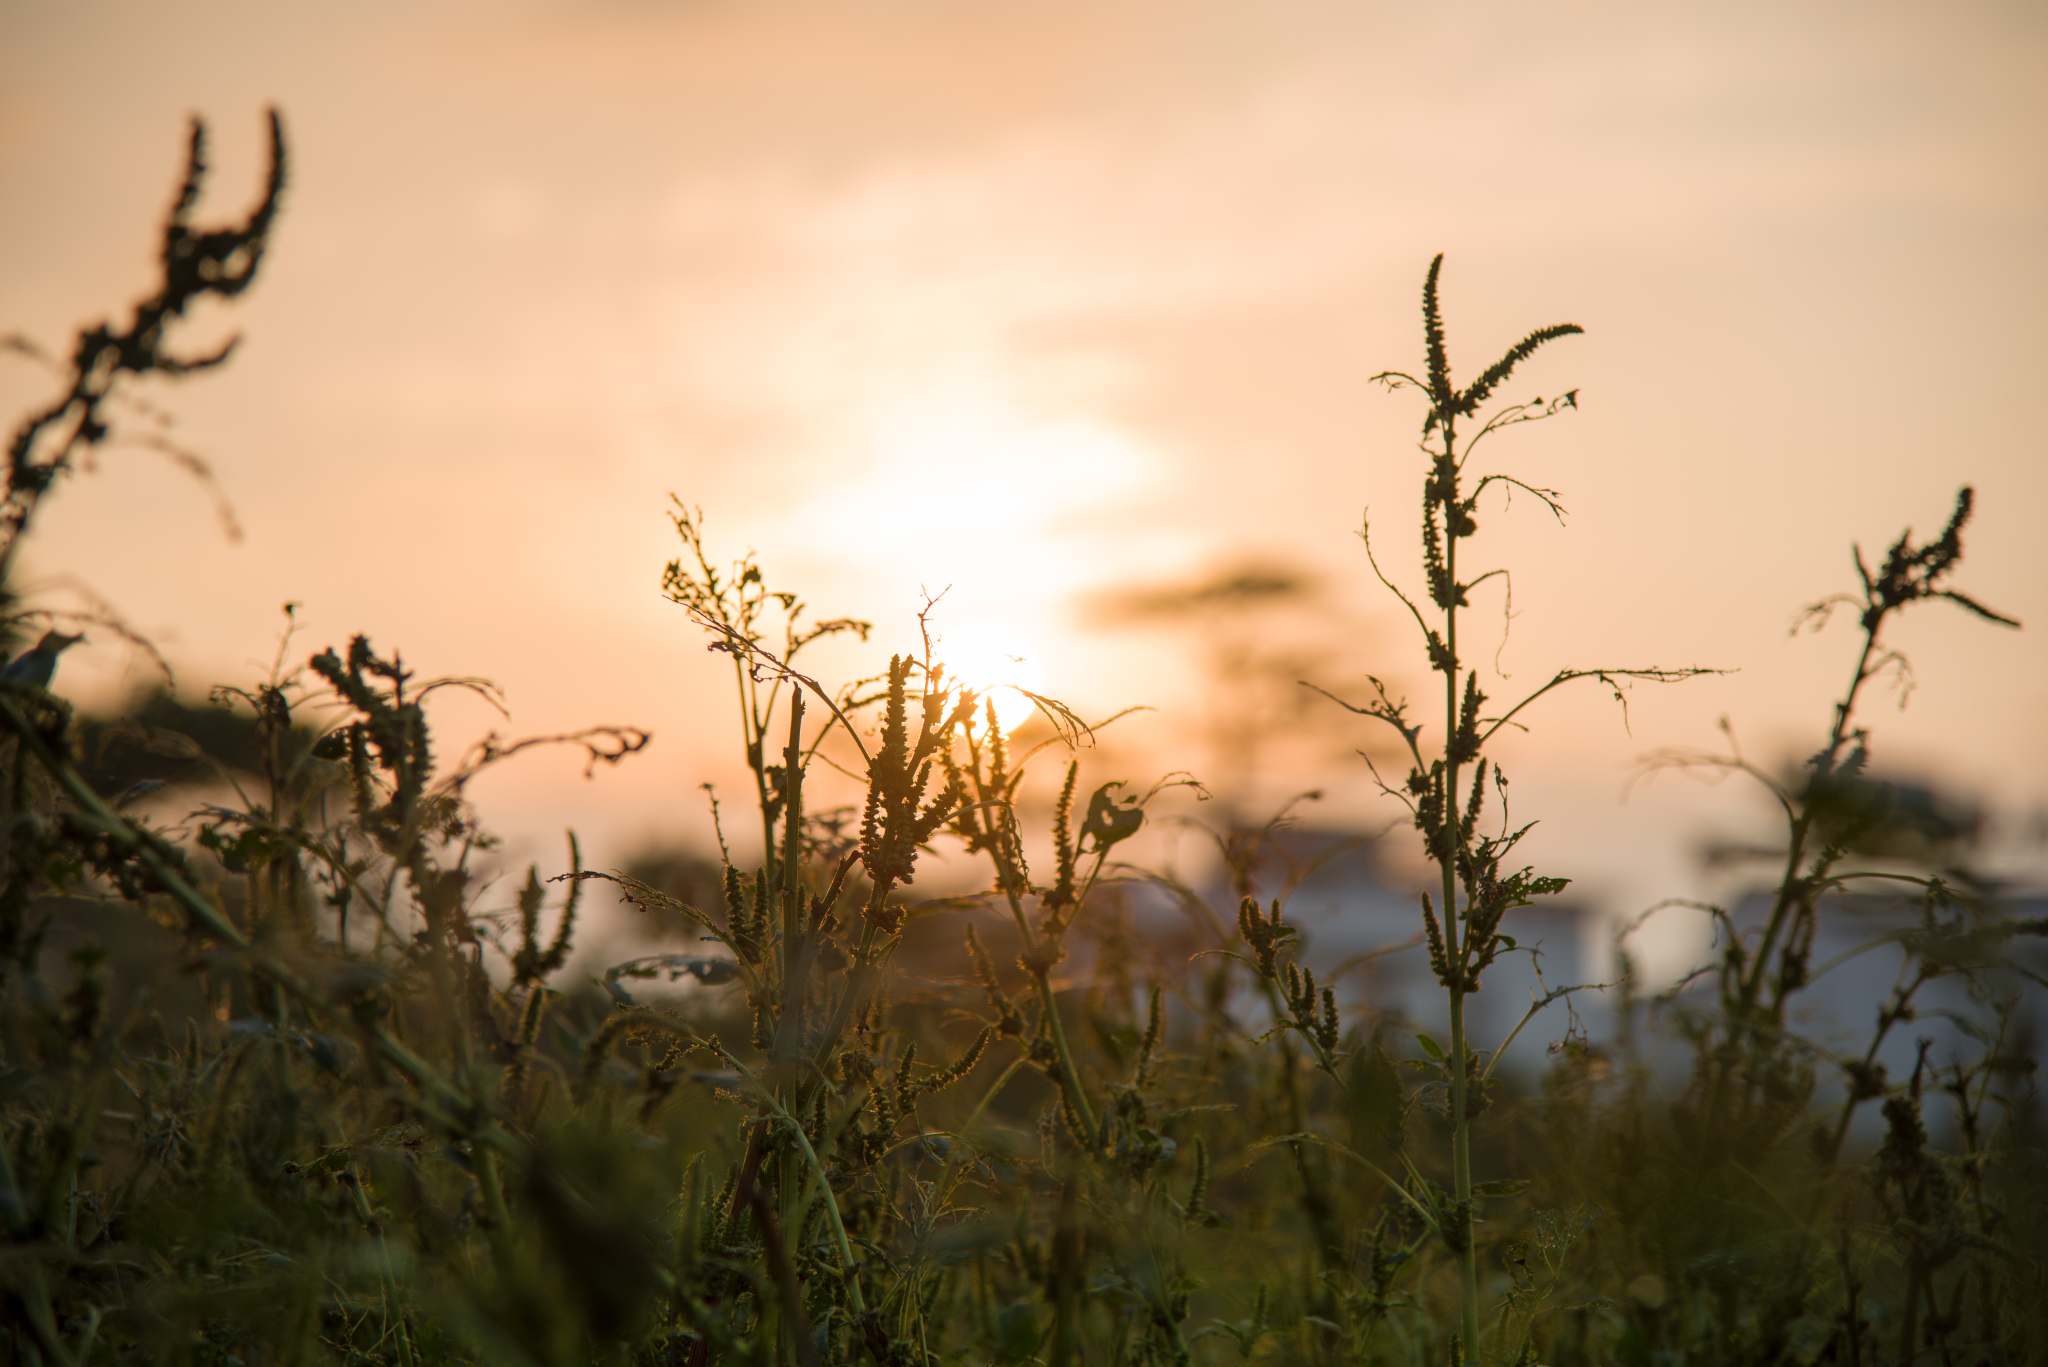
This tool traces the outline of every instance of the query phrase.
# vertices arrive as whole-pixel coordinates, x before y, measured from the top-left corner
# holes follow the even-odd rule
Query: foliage
[[[1557,495],[1465,464],[1485,436],[1576,407],[1577,396],[1483,407],[1562,326],[1533,333],[1462,391],[1450,382],[1437,261],[1424,288],[1425,375],[1386,377],[1425,394],[1423,595],[1403,595],[1445,692],[1440,742],[1379,684],[1360,711],[1399,731],[1412,766],[1397,786],[1439,877],[1418,910],[1452,1030],[1397,1058],[1395,1021],[1315,980],[1281,898],[1243,896],[1277,860],[1277,829],[1219,832],[1234,909],[1121,858],[1173,787],[1083,772],[1094,727],[1047,697],[1035,745],[950,676],[931,639],[842,689],[801,672],[816,641],[870,634],[850,618],[817,623],[749,557],[722,567],[696,510],[678,505],[666,591],[731,662],[753,808],[715,861],[590,870],[572,836],[561,869],[495,882],[494,842],[465,795],[474,775],[536,743],[577,745],[593,765],[627,759],[648,737],[624,726],[512,742],[493,735],[446,760],[422,704],[441,688],[494,696],[479,679],[424,679],[362,637],[290,664],[200,710],[157,702],[127,725],[86,727],[44,686],[1,680],[0,1294],[11,1355],[25,1362],[999,1363],[1843,1362],[2040,1360],[2043,1250],[2022,1212],[2044,1196],[2010,947],[2041,931],[1948,874],[1858,863],[1854,831],[1878,817],[1843,784],[1868,766],[1859,690],[1893,662],[1878,637],[1896,611],[1933,597],[2003,620],[1949,587],[1970,499],[1932,546],[1901,540],[1862,590],[1863,651],[1823,747],[1794,787],[1732,755],[1661,758],[1739,768],[1770,785],[1789,821],[1785,872],[1761,928],[1711,908],[1728,933],[1708,992],[1625,1005],[1621,1046],[1569,1032],[1539,1077],[1466,1040],[1462,1004],[1514,941],[1514,913],[1565,883],[1521,866],[1490,738],[1538,696],[1582,677],[1621,687],[1697,670],[1568,669],[1496,717],[1460,642],[1460,612],[1495,571],[1460,579],[1487,489]],[[1797,1032],[1817,924],[1873,877],[1907,888],[1921,910],[1866,1055],[1833,1056]],[[1885,1077],[1877,1051],[1929,981],[1972,985],[1979,1055]],[[254,277],[282,176],[247,229],[194,236],[185,224],[203,169],[196,135],[153,318],[174,317],[188,256],[240,291]],[[185,841],[106,794],[122,737],[215,776]],[[592,882],[699,942],[590,972],[573,955]],[[71,437],[24,463],[22,525],[115,391],[120,369],[71,384]],[[979,892],[926,896],[920,883],[939,844],[982,861]],[[1690,1078],[1673,1092],[1626,1042],[1653,1025],[1690,1052]],[[1133,918],[1164,897],[1187,913],[1182,938],[1142,944]],[[1852,1144],[1852,1114],[1877,1101],[1885,1128],[1874,1153]]]

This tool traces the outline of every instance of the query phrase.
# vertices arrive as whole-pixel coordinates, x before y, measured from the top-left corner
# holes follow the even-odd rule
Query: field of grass
[[[1562,672],[1524,697],[1490,698],[1459,637],[1484,521],[1556,502],[1495,466],[1518,424],[1569,418],[1577,396],[1513,398],[1516,366],[1578,328],[1541,328],[1458,388],[1437,298],[1441,257],[1426,271],[1421,364],[1379,377],[1419,421],[1423,561],[1405,568],[1360,555],[1409,620],[1427,698],[1326,680],[1333,699],[1391,730],[1406,763],[1358,776],[1406,814],[1434,873],[1414,912],[1450,1027],[1441,1041],[1338,994],[1300,964],[1286,896],[1268,897],[1278,828],[1227,831],[1221,891],[1184,886],[1120,857],[1176,777],[1091,771],[1091,721],[1044,697],[1030,745],[927,648],[851,681],[811,678],[805,649],[868,624],[807,618],[795,592],[709,545],[701,513],[677,504],[678,554],[662,576],[679,623],[731,657],[736,733],[754,791],[722,808],[721,860],[685,884],[586,867],[572,838],[557,865],[493,884],[493,841],[467,786],[531,744],[579,747],[593,766],[629,760],[647,737],[621,727],[437,751],[423,701],[476,680],[416,678],[397,650],[356,637],[197,704],[160,699],[118,721],[79,718],[49,687],[70,621],[9,594],[16,662],[0,673],[0,1302],[10,1359],[21,1362],[707,1364],[2010,1363],[2048,1361],[2041,1210],[2048,1209],[2030,1010],[2045,931],[1925,849],[1900,846],[1895,792],[1871,778],[1864,698],[1892,662],[1883,633],[1901,612],[1960,611],[2015,626],[1956,585],[1971,492],[1925,545],[1903,534],[1834,600],[1850,683],[1816,705],[1812,759],[1789,778],[1726,753],[1670,757],[1762,783],[1784,811],[1781,874],[1752,919],[1716,907],[1718,956],[1702,975],[1655,999],[1622,986],[1612,1043],[1572,1032],[1544,1058],[1502,1067],[1503,1042],[1467,1038],[1466,1002],[1516,942],[1518,918],[1567,882],[1521,863],[1490,741],[1502,727],[1535,724],[1552,690],[1681,683],[1697,670],[1639,664]],[[245,225],[201,232],[186,221],[204,172],[199,148],[165,236],[162,285],[126,330],[82,334],[53,404],[16,429],[0,518],[0,576],[9,576],[42,503],[112,430],[129,380],[206,368],[174,345],[188,306],[251,284],[274,226],[286,153],[277,129],[269,196]],[[1859,1051],[1802,1034],[1818,938],[1853,899],[1895,917],[1873,950],[1899,966]],[[596,979],[564,972],[592,899],[618,897],[685,935]],[[1909,1033],[1927,989],[1970,1049],[1887,1072],[1882,1046]],[[172,833],[142,815],[153,756],[216,798]],[[936,846],[978,857],[987,876],[974,895],[926,897],[916,880]],[[1173,954],[1139,953],[1130,927],[1141,897],[1185,913]],[[833,767],[861,784],[857,819],[816,808]]]

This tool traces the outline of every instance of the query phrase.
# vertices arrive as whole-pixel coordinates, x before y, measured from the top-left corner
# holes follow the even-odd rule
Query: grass
[[[1285,900],[1243,896],[1279,859],[1274,830],[1223,832],[1233,906],[1123,859],[1179,777],[1088,773],[1092,724],[1048,697],[1029,746],[925,644],[844,685],[805,674],[811,645],[870,627],[812,617],[750,558],[721,563],[697,510],[678,504],[666,592],[729,661],[751,801],[720,816],[720,857],[689,886],[586,867],[573,837],[559,866],[501,882],[469,780],[537,743],[579,746],[593,765],[627,760],[647,738],[622,727],[437,751],[422,701],[475,679],[424,679],[364,638],[275,666],[206,708],[155,702],[126,728],[84,722],[33,679],[1,684],[0,1193],[7,1345],[20,1362],[909,1364],[2014,1362],[2042,1360],[2041,1164],[2025,1008],[2027,922],[1954,872],[1871,855],[1892,814],[1857,706],[1891,661],[1882,633],[1898,614],[1933,599],[2006,623],[1952,585],[1971,496],[1928,546],[1903,535],[1846,600],[1863,636],[1814,758],[1791,780],[1730,754],[1665,754],[1657,763],[1739,770],[1767,786],[1787,817],[1782,872],[1759,925],[1719,907],[1720,957],[1688,988],[1625,1003],[1615,1045],[1572,1033],[1541,1068],[1467,1039],[1463,1004],[1514,941],[1515,912],[1565,885],[1521,864],[1490,739],[1555,688],[1682,680],[1697,669],[1576,668],[1491,711],[1460,617],[1502,571],[1472,569],[1489,493],[1559,496],[1469,463],[1508,427],[1567,415],[1578,398],[1496,400],[1535,350],[1578,329],[1540,329],[1461,390],[1451,382],[1434,262],[1425,281],[1423,368],[1381,377],[1424,400],[1422,588],[1405,592],[1366,546],[1367,567],[1406,607],[1443,694],[1416,710],[1371,679],[1351,708],[1396,730],[1411,766],[1379,788],[1408,811],[1436,878],[1416,906],[1451,1032],[1408,1049],[1400,1021],[1338,995],[1300,963]],[[53,406],[19,428],[9,468],[7,566],[43,500],[114,423],[123,375],[194,370],[164,343],[190,298],[241,293],[262,261],[284,177],[281,129],[269,195],[245,226],[199,234],[186,223],[204,171],[199,133],[165,244],[165,282],[126,333],[87,332]],[[1915,909],[1866,1050],[1843,1054],[1799,1033],[1818,927],[1871,886]],[[109,789],[123,736],[215,764],[221,796],[173,836]],[[695,940],[577,982],[565,972],[589,898],[609,891]],[[1967,984],[1974,1053],[1887,1077],[1878,1054],[1930,982]],[[982,861],[978,892],[927,897],[917,885],[936,846]],[[1185,912],[1183,939],[1148,954],[1134,918],[1164,897]],[[1645,1042],[1685,1054],[1683,1078],[1664,1082]],[[1883,1138],[1859,1149],[1852,1117],[1874,1104]],[[10,599],[14,624],[80,625]]]

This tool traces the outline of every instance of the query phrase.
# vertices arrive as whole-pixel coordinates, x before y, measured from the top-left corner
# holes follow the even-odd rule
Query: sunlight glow
[[[838,548],[900,583],[954,586],[965,596],[1003,604],[976,611],[994,613],[1057,600],[1094,574],[1095,543],[1073,524],[1076,508],[1108,508],[1146,486],[1161,464],[1144,446],[1113,424],[1081,411],[1043,410],[989,379],[970,376],[934,383],[886,384],[861,402],[862,451],[810,506],[794,510],[793,539]],[[917,536],[874,537],[872,528],[917,527]]]
[[[946,676],[985,696],[995,705],[998,721],[1006,732],[1013,731],[1033,714],[1036,706],[1018,689],[1041,691],[1041,672],[1022,637],[1012,629],[995,622],[977,621],[935,632],[935,656],[946,668]]]

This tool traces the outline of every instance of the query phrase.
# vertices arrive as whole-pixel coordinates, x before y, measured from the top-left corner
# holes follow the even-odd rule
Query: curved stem
[[[1032,976],[1041,999],[1042,1007],[1059,1060],[1062,1085],[1081,1122],[1089,1150],[1093,1154],[1100,1149],[1103,1138],[1081,1083],[1078,1069],[1069,1046],[1047,971],[1035,970]]]
[[[965,1166],[964,1151],[968,1142],[968,1136],[987,1108],[1014,1076],[1026,1066],[1029,1057],[1019,1057],[1009,1064],[956,1132],[958,1143],[963,1152],[953,1154],[936,1187],[936,1197],[931,1206],[935,1212],[943,1210]]]
[[[851,1246],[827,1172],[802,1127],[759,1078],[714,1037],[703,1040],[750,1084],[756,1094],[786,1127],[817,1181],[840,1254],[850,1301],[857,1314],[866,1315],[867,1307],[860,1287]]]

